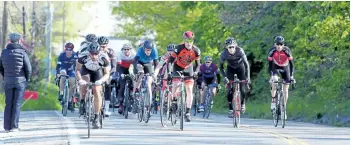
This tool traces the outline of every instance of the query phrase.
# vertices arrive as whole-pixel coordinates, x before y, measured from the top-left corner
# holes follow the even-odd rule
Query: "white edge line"
[[[67,128],[69,144],[72,145],[80,145],[80,140],[77,129],[76,128],[74,124],[69,118],[65,117],[63,117],[63,115],[57,111],[53,111],[63,120],[63,126]]]

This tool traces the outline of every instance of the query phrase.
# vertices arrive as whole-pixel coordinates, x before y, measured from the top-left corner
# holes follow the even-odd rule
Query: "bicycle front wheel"
[[[147,95],[143,98],[145,98],[144,101],[145,101],[144,106],[145,106],[144,109],[145,113],[144,111],[144,119],[145,123],[148,123],[151,115],[151,104],[150,97],[150,93],[147,89],[145,95]]]
[[[281,113],[282,127],[283,128],[284,128],[286,124],[285,125],[286,121],[286,111],[285,98],[282,94],[281,97],[282,95],[281,100],[281,111],[282,109]]]
[[[88,138],[90,138],[90,134],[91,124],[91,117],[92,105],[90,100],[89,97],[85,99],[87,99],[87,100],[85,104],[86,104],[86,111],[87,109],[86,113],[87,117],[88,129]]]
[[[240,124],[240,120],[241,104],[240,93],[233,93],[235,94],[233,98],[234,101],[232,102],[234,111],[232,112],[234,113],[233,116],[233,124],[235,128],[239,128]]]
[[[170,108],[170,106],[171,100],[170,102],[170,97],[168,96],[169,92],[170,91],[166,90],[165,91],[164,93],[160,93],[163,95],[160,95],[160,104],[161,102],[160,109],[160,113],[161,125],[164,127],[168,126],[167,125],[169,115],[170,111],[169,112]]]
[[[181,101],[179,106],[180,114],[180,128],[183,132],[184,125],[185,111],[185,105],[186,107],[185,102],[185,96],[184,92],[181,92],[181,94],[180,101]]]
[[[128,118],[128,114],[130,106],[129,97],[129,87],[127,84],[124,91],[124,105],[125,103],[124,107],[125,105],[124,112],[125,113],[123,113],[126,120]]]
[[[64,89],[63,104],[62,102],[63,106],[62,104],[62,110],[63,116],[67,117],[65,116],[67,116],[68,108],[68,101],[69,103],[68,98],[69,97],[68,90],[68,86],[66,85]]]

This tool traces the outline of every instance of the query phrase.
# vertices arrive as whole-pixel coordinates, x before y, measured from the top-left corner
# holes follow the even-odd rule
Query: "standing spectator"
[[[28,55],[22,46],[22,42],[21,35],[16,33],[10,33],[9,38],[10,42],[2,52],[0,60],[0,72],[4,79],[4,87],[6,99],[5,100],[6,105],[4,113],[4,126],[5,132],[15,132],[20,130],[18,125],[21,105],[24,96],[24,92],[27,86],[27,83],[31,75],[32,70]]]

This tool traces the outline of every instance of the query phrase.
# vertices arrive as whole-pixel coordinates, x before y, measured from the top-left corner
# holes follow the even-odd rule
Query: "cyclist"
[[[288,90],[290,82],[293,80],[294,69],[292,52],[291,51],[287,46],[284,46],[284,39],[282,36],[279,36],[275,37],[275,46],[270,49],[268,55],[268,71],[271,77],[270,79],[271,85],[271,92],[272,98],[271,107],[272,111],[276,106],[275,105],[276,84],[272,83],[274,81],[278,81],[278,74],[282,74],[281,75],[284,81],[283,94],[285,97],[285,104],[287,103],[288,97]],[[285,114],[286,116],[286,111]]]
[[[205,87],[210,85],[214,85],[220,84],[220,76],[217,65],[216,64],[212,62],[212,58],[209,56],[205,56],[204,58],[205,64],[202,64],[200,67],[200,73],[202,77],[202,82],[201,87],[202,91],[200,91],[200,105],[198,109],[200,113],[201,112],[204,111],[204,105],[203,107],[204,98],[203,100],[204,92],[206,91]],[[216,87],[212,87],[213,97],[216,96]],[[216,80],[217,80],[217,84],[216,84]],[[218,86],[219,88],[221,87],[219,86]],[[216,78],[217,76],[217,79]]]
[[[99,92],[97,93],[93,93],[94,99],[94,112],[95,114],[93,118],[94,119],[93,124],[92,123],[94,129],[99,128],[98,123],[97,123],[99,111],[101,110],[102,106],[102,98],[101,93],[102,89],[101,85],[108,80],[109,76],[110,69],[110,65],[109,58],[106,53],[100,52],[100,47],[98,43],[97,42],[93,42],[89,44],[88,49],[89,54],[78,59],[76,68],[77,78],[79,80],[80,88],[80,94],[81,98],[80,107],[80,115],[84,115],[85,111],[85,102],[84,102],[86,90],[86,86],[87,82],[91,82],[95,84],[92,89],[93,92]]]
[[[75,65],[77,57],[74,51],[73,52],[74,46],[71,42],[69,42],[65,44],[65,50],[59,55],[56,67],[56,79],[60,79],[59,82],[59,87],[60,91],[59,92],[59,96],[58,100],[61,102],[63,98],[64,85],[66,85],[64,83],[66,79],[65,77],[60,78],[60,77],[60,75],[68,75],[70,76],[68,82],[69,80],[69,93],[70,95],[68,99],[71,101],[70,97],[75,95],[73,93],[74,91],[76,86],[75,84],[76,82],[74,68],[75,70]],[[72,110],[74,109],[73,104],[72,102],[69,102],[68,110]]]
[[[154,77],[155,78],[157,78],[157,75],[163,76],[162,85],[162,91],[165,90],[165,89],[167,85],[167,79],[171,77],[169,75],[168,77],[168,72],[170,72],[171,71],[167,70],[168,66],[167,68],[167,63],[166,63],[170,57],[172,52],[173,52],[175,48],[178,45],[174,44],[170,44],[166,47],[167,51],[160,59],[160,61],[155,70]]]
[[[92,42],[96,42],[97,40],[97,36],[94,34],[88,34],[87,36],[86,34],[85,41],[81,42],[80,46],[80,50],[78,52],[78,56],[79,58],[85,56],[89,54],[88,50],[87,52],[89,44]]]
[[[148,78],[148,87],[150,102],[152,101],[152,90],[151,86],[153,81],[153,77],[154,69],[158,64],[158,52],[156,48],[152,42],[148,40],[146,40],[143,44],[138,50],[135,57],[133,66],[137,66],[133,68],[136,73],[137,71],[139,75],[140,74],[137,80],[136,86],[133,91],[134,93],[139,92],[139,90],[141,83],[142,78],[142,74],[147,73],[151,74],[151,77]]]
[[[133,84],[132,80],[127,80],[124,78],[124,74],[125,75],[133,73],[133,67],[131,64],[133,63],[135,55],[133,51],[132,50],[133,48],[131,44],[127,43],[123,45],[122,49],[122,53],[120,53],[120,54],[117,61],[117,73],[119,73],[122,79],[119,80],[119,89],[117,97],[119,101],[119,108],[118,113],[121,114],[123,113],[124,109],[123,103],[124,99],[124,93],[126,81],[129,81],[130,87],[131,90],[133,86]]]
[[[184,72],[184,76],[186,92],[186,97],[187,95],[186,102],[186,113],[185,120],[186,122],[190,122],[190,110],[192,105],[193,93],[192,94],[193,90],[194,81],[193,76],[195,76],[198,74],[200,66],[200,49],[194,45],[193,46],[195,36],[193,32],[191,31],[187,31],[183,33],[183,36],[184,44],[177,45],[171,55],[170,59],[168,60],[168,64],[174,62],[173,65],[172,76],[175,76],[172,81],[173,84],[172,89],[172,94],[174,94],[179,91],[179,87],[180,81],[179,75],[176,71],[182,71]],[[195,59],[195,72],[193,69],[193,65],[192,63]],[[177,104],[172,103],[172,108],[176,108],[179,106],[173,106]],[[170,67],[170,65],[167,66]]]
[[[239,80],[246,80],[250,83],[250,67],[245,53],[243,49],[238,46],[236,39],[232,38],[229,38],[225,40],[226,49],[222,51],[220,58],[220,68],[221,74],[226,77],[224,77],[224,81],[226,85],[230,81],[229,85],[234,79],[234,74],[237,74]],[[228,117],[231,118],[233,117],[233,108],[232,106],[233,92],[228,89],[232,87],[228,85],[227,86],[227,98],[229,110],[228,113]],[[241,84],[240,83],[241,101],[241,108],[244,113],[246,109],[245,105],[246,91],[247,85]],[[227,65],[226,74],[225,76],[224,68],[224,63],[227,62]]]
[[[109,56],[109,60],[111,65],[110,74],[111,75],[116,71],[117,59],[115,55],[114,50],[111,48],[107,48],[108,43],[109,45],[109,40],[107,37],[103,36],[100,36],[97,41],[100,46],[100,51],[101,51],[105,53]],[[106,82],[105,87],[104,98],[105,96],[104,113],[106,117],[107,117],[111,115],[111,114],[109,111],[110,100],[111,94],[111,84],[110,86],[111,81],[110,78],[109,81]]]

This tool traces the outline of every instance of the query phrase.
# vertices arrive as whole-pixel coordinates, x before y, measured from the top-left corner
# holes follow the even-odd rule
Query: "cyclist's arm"
[[[294,71],[293,58],[291,50],[287,47],[285,46],[284,52],[285,50],[285,52],[288,56],[289,62],[290,76],[293,76]]]
[[[159,63],[158,60],[159,59],[155,59],[153,60],[154,68],[156,68],[157,67]]]
[[[59,74],[60,69],[62,62],[62,56],[61,54],[58,58],[57,64],[56,67],[56,74]]]
[[[268,52],[268,72],[270,76],[272,75],[272,71],[273,59],[272,57],[275,49],[275,47],[271,48]]]
[[[137,71],[136,68],[137,70],[137,65],[140,58],[139,56],[135,56],[133,64],[134,68],[134,74],[138,73],[137,72]]]
[[[76,62],[76,76],[77,80],[81,80],[82,79],[80,71],[82,67],[83,63],[82,65],[82,58],[79,58]]]
[[[215,72],[217,79],[217,83],[220,84],[220,78],[221,80],[220,75],[221,74],[219,74],[217,65],[215,64],[214,66]]]
[[[110,64],[110,62],[107,58],[103,57],[102,56],[103,63],[104,61],[102,68],[103,66],[103,70],[104,74],[102,78],[100,79],[104,81],[103,82],[107,81],[109,79],[110,73],[109,74],[110,70],[110,66],[109,68]]]
[[[244,64],[246,68],[246,75],[248,80],[250,80],[250,68],[246,55],[244,51],[242,49],[242,55],[243,53],[242,57],[244,62]]]
[[[224,52],[225,52],[224,50],[221,54],[220,59],[220,71],[223,77],[224,76],[225,77],[224,65],[225,59]]]
[[[111,64],[112,62],[111,67],[110,73],[112,73],[116,71],[117,69],[117,60],[115,59],[111,59]]]

